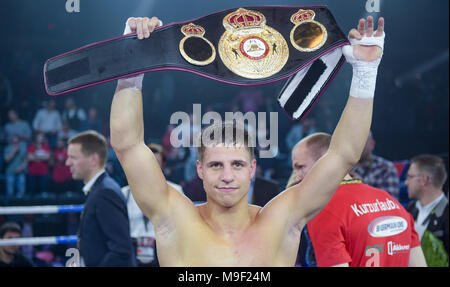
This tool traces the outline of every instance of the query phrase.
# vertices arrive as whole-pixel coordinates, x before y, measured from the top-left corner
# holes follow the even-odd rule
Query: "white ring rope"
[[[0,207],[0,215],[34,214],[50,214],[73,213],[79,213],[83,211],[83,205],[49,205],[45,206],[16,206]],[[0,246],[9,246],[14,245],[18,246],[27,245],[36,245],[59,244],[71,244],[77,242],[77,235],[71,235],[69,236],[60,236],[40,237],[18,238],[4,239],[0,239]]]
[[[77,241],[77,236],[75,235],[72,235],[68,236],[62,236],[40,237],[19,238],[1,239],[0,240],[0,246],[9,246],[13,245],[17,246],[28,245],[36,245],[59,244],[69,244],[76,243]]]
[[[67,213],[71,212],[76,213],[80,213],[83,209],[83,205],[49,205],[45,206],[16,206],[0,207],[0,215],[28,214],[46,214]]]

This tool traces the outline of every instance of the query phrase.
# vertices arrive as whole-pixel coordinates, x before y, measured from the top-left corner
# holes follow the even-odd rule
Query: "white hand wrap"
[[[384,43],[385,33],[380,37],[371,36],[371,37],[364,36],[361,40],[351,39],[350,40],[351,45],[343,46],[343,53],[346,58],[347,62],[351,64],[353,68],[353,76],[350,91],[350,96],[357,98],[373,98],[375,91],[377,73],[378,67],[381,61],[382,56],[377,60],[370,62],[363,61],[356,59],[353,53],[353,45],[378,46],[383,50],[384,48]]]
[[[130,88],[132,89],[141,91],[142,89],[142,84],[144,76],[144,74],[139,74],[139,75],[132,77],[120,79],[118,81],[118,85],[119,85],[123,88]],[[132,33],[131,29],[128,22],[129,22],[130,18],[129,18],[126,23],[125,28],[123,35],[124,35]],[[161,27],[163,24],[161,20],[159,20],[160,24]]]

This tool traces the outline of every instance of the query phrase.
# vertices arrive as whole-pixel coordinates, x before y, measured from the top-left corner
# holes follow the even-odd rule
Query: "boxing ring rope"
[[[0,207],[0,215],[5,215],[26,214],[45,214],[68,213],[80,213],[83,209],[83,205],[47,205],[45,206],[20,206]]]
[[[77,243],[77,236],[75,235],[71,235],[69,236],[62,236],[40,237],[21,238],[7,239],[0,239],[0,246],[9,246],[13,245],[18,246],[27,245],[45,245],[66,244],[70,244]]]
[[[82,213],[84,205],[47,205],[45,206],[18,206],[0,207],[0,215],[34,214],[50,214],[73,213]],[[6,246],[15,245],[19,246],[26,245],[69,244],[77,243],[77,235],[70,235],[68,236],[62,236],[40,237],[19,238],[5,239],[0,239],[0,246]]]

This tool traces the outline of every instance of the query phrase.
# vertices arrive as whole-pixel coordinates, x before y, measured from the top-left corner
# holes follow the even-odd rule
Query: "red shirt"
[[[44,161],[38,160],[36,161],[30,161],[28,165],[28,174],[34,176],[38,176],[47,175],[49,174],[49,170],[48,161]],[[30,144],[28,147],[27,153],[29,154],[33,154],[38,155],[46,153],[50,153],[50,149],[49,145],[45,144],[41,145],[41,147],[37,149],[36,148],[34,144]]]
[[[400,203],[386,192],[361,183],[360,181],[344,181],[336,191],[329,203],[318,215],[307,224],[308,233],[312,242],[318,266],[331,266],[348,262],[350,267],[373,267],[408,266],[410,253],[410,249],[419,246],[420,242],[414,227],[414,221],[411,215],[402,207]]]
[[[67,155],[67,151],[66,149],[62,149],[56,148],[53,153],[55,160],[55,166],[54,164],[52,175],[53,181],[60,183],[70,179],[71,175],[70,168],[64,164],[68,156]]]

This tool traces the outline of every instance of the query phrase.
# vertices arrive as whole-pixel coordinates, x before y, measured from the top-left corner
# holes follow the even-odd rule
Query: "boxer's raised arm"
[[[111,144],[124,170],[135,200],[143,212],[147,216],[153,221],[157,221],[159,216],[167,209],[167,205],[169,194],[169,189],[164,176],[158,163],[150,149],[145,145],[144,138],[143,109],[142,98],[142,81],[143,75],[139,75],[135,77],[119,80],[115,94],[112,103],[110,117],[110,122]],[[147,38],[156,26],[161,22],[156,18],[130,18],[126,24],[132,28],[127,32],[137,32],[139,39]]]
[[[291,224],[300,228],[322,210],[330,200],[341,181],[353,166],[358,162],[368,136],[371,124],[373,101],[378,65],[381,60],[384,37],[384,18],[379,18],[378,29],[374,34],[373,27],[373,17],[368,17],[366,31],[365,20],[361,19],[357,29],[351,30],[349,36],[353,46],[345,46],[344,53],[347,60],[353,67],[353,78],[348,101],[332,137],[329,149],[325,155],[319,159],[301,183],[288,189],[279,196],[279,200],[275,200],[272,204],[278,210],[283,209]]]
[[[346,46],[343,51],[347,60],[353,67],[353,75],[349,98],[336,128],[333,134],[328,152],[319,160],[300,184],[295,186],[297,207],[300,211],[298,217],[308,221],[324,208],[331,198],[343,178],[358,161],[365,145],[370,129],[372,116],[373,100],[378,66],[381,60],[384,40],[384,19],[380,18],[378,22],[378,29],[375,33],[373,19],[370,15],[367,20],[367,29],[364,18],[360,20],[357,29],[351,29],[349,36],[352,46]]]

